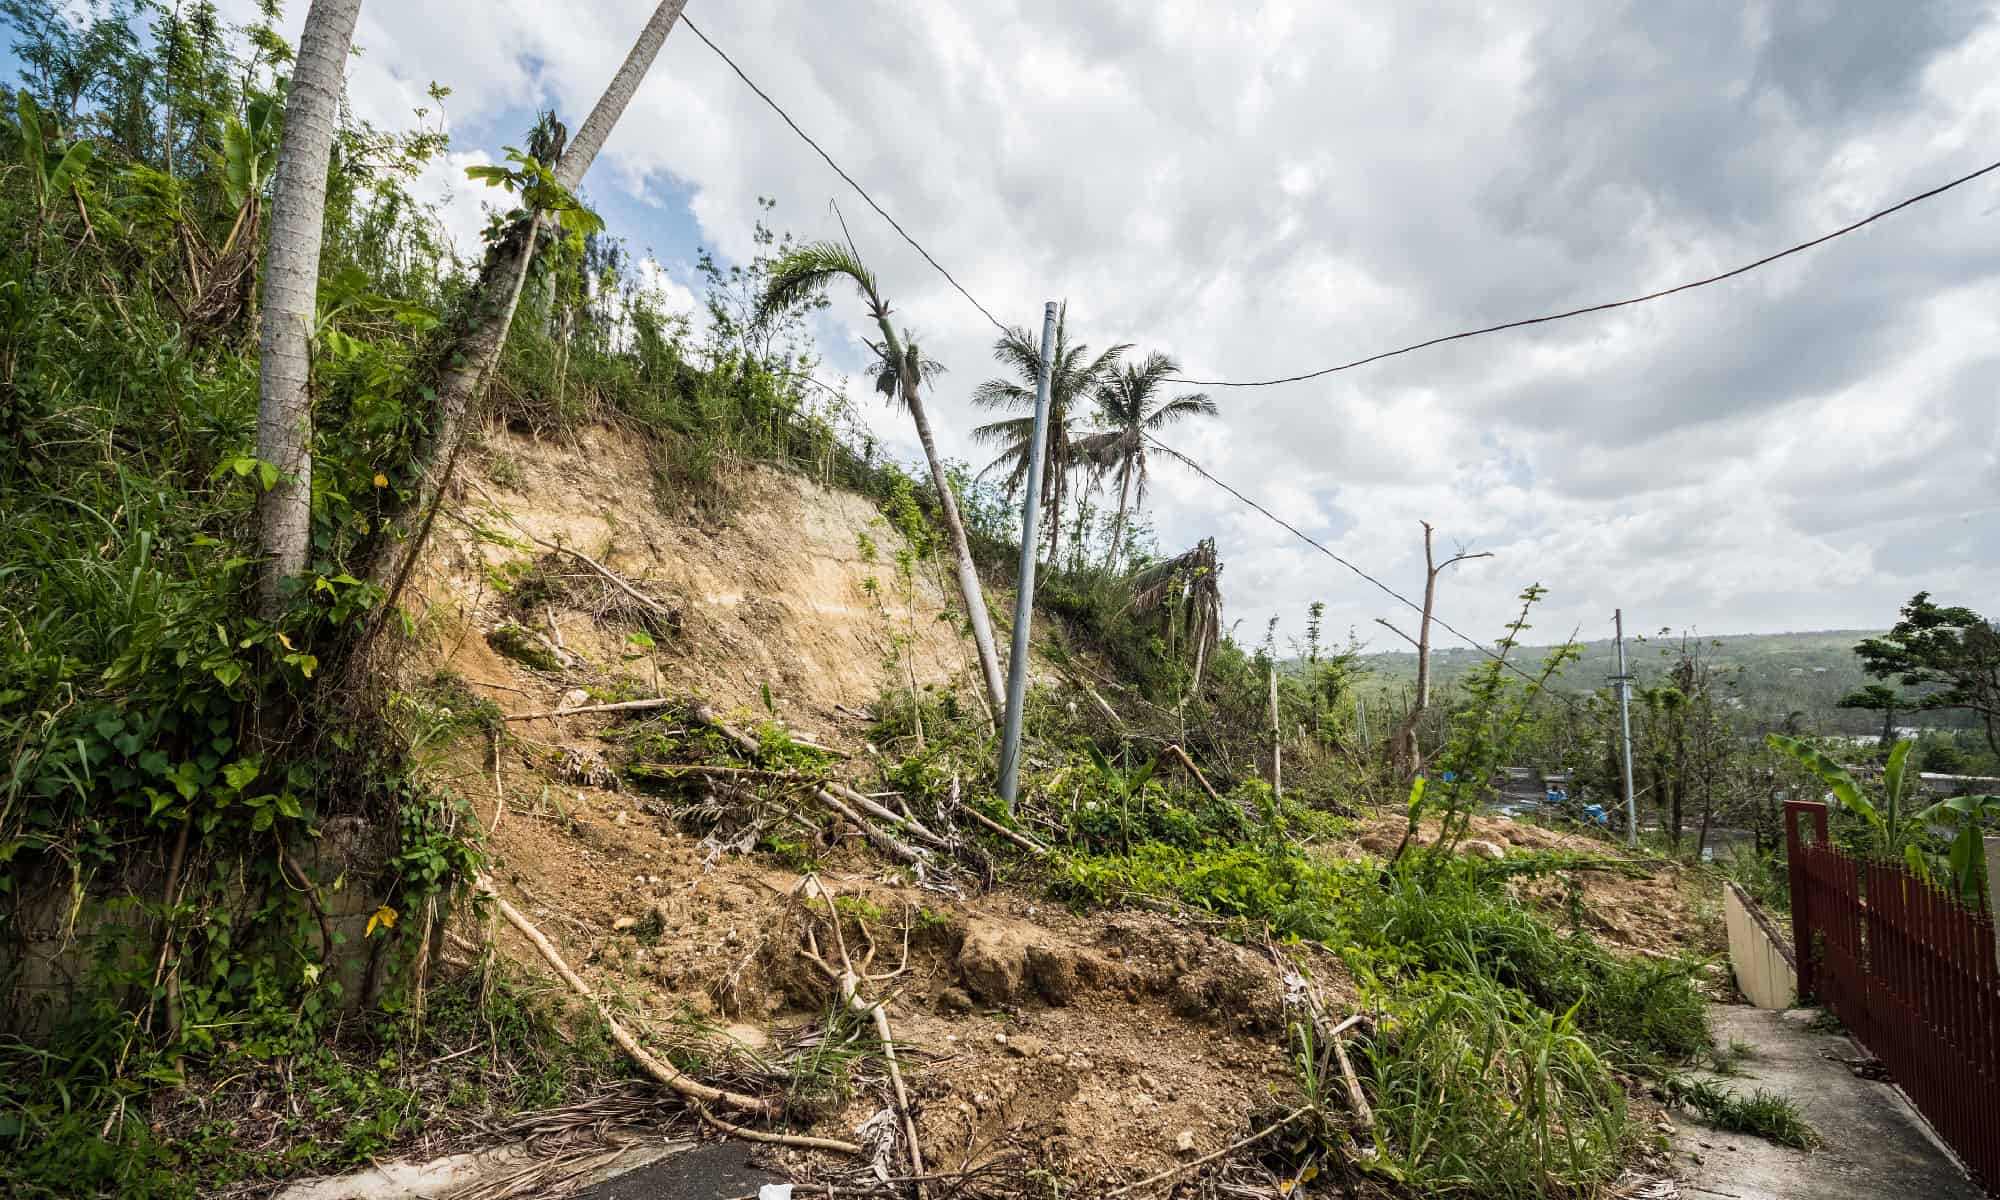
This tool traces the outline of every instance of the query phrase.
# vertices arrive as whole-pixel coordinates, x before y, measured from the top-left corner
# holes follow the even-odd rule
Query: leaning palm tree
[[[1129,364],[1109,373],[1097,390],[1098,418],[1105,428],[1075,440],[1077,458],[1090,465],[1097,479],[1115,475],[1119,497],[1107,563],[1116,566],[1131,509],[1143,509],[1149,484],[1148,459],[1148,436],[1188,417],[1217,415],[1217,405],[1204,393],[1190,393],[1163,400],[1158,393],[1181,368],[1170,356],[1154,351],[1137,365]],[[1155,448],[1172,458],[1184,457],[1156,443]]]
[[[370,568],[374,581],[398,592],[421,554],[436,508],[435,499],[454,468],[473,416],[505,344],[531,268],[538,234],[551,214],[535,208],[489,249],[466,309],[467,321],[442,358],[447,364],[438,383],[435,427],[418,456],[424,471],[405,510],[421,514],[415,534],[399,547],[389,543]],[[554,136],[545,147],[557,154],[548,176],[557,194],[573,194],[647,75],[669,33],[679,19],[687,0],[661,0],[581,127],[571,137]]]
[[[1040,501],[1047,515],[1050,559],[1057,555],[1070,476],[1077,465],[1070,427],[1078,405],[1084,403],[1099,383],[1114,368],[1130,345],[1118,344],[1092,359],[1088,345],[1067,341],[1066,304],[1059,310],[1053,359]],[[1010,497],[1022,487],[1032,457],[1033,421],[1041,364],[1039,338],[1025,328],[1011,327],[994,344],[994,358],[1012,369],[1016,379],[995,378],[978,385],[971,398],[982,407],[1015,410],[1025,414],[975,428],[974,438],[1001,447],[999,455],[981,472],[981,478],[1005,469],[1005,488]]]
[[[925,454],[956,560],[957,578],[989,695],[996,711],[1005,710],[1005,686],[999,667],[991,625],[954,492],[943,467],[921,397],[922,385],[942,368],[924,356],[906,331],[899,333],[890,320],[891,311],[872,274],[851,248],[824,241],[805,244],[781,256],[772,266],[756,318],[761,324],[781,313],[820,299],[829,285],[842,277],[853,283],[862,294],[883,338],[875,347],[879,360],[873,371],[877,390],[910,414]]]

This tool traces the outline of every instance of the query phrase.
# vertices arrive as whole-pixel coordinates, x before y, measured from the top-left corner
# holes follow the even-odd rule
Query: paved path
[[[574,1200],[723,1200],[757,1192],[762,1184],[782,1181],[782,1177],[749,1165],[750,1143],[732,1140],[704,1144],[688,1151],[668,1156],[579,1192]]]
[[[1737,1066],[1740,1076],[1723,1082],[1745,1093],[1761,1087],[1791,1098],[1824,1140],[1822,1147],[1809,1153],[1783,1148],[1755,1136],[1714,1130],[1689,1114],[1676,1114],[1679,1131],[1673,1140],[1674,1163],[1688,1178],[1682,1189],[1690,1200],[1982,1200],[1980,1195],[1891,1085],[1857,1077],[1842,1061],[1860,1053],[1845,1036],[1813,1031],[1806,1013],[1784,1014],[1742,1006],[1715,1005],[1710,1012],[1717,1044],[1748,1043],[1757,1055]],[[1968,1103],[1992,1103],[1994,1098],[1967,1098]]]

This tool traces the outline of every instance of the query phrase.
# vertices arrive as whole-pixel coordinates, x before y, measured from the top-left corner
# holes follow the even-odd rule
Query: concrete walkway
[[[1818,1150],[1804,1152],[1781,1147],[1756,1136],[1715,1130],[1688,1113],[1676,1113],[1678,1131],[1673,1140],[1674,1165],[1688,1178],[1682,1189],[1689,1200],[1884,1200],[1903,1197],[1926,1200],[1981,1200],[1982,1196],[1891,1085],[1857,1077],[1843,1061],[1862,1054],[1846,1036],[1812,1031],[1809,1011],[1781,1013],[1742,1006],[1715,1005],[1710,1012],[1717,1045],[1739,1042],[1755,1047],[1755,1056],[1736,1065],[1741,1076],[1721,1081],[1745,1094],[1761,1087],[1792,1099],[1824,1142]],[[1968,1103],[1991,1103],[1993,1098],[1966,1097]]]

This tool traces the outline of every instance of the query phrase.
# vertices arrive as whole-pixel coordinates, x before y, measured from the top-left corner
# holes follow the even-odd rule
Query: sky
[[[1351,3],[1001,0],[981,4],[691,0],[688,13],[972,292],[1007,324],[1037,325],[1044,300],[1068,300],[1074,338],[1172,353],[1194,379],[1256,379],[1302,372],[1444,333],[1635,294],[1727,268],[1819,234],[2000,158],[2000,28],[1993,6],[1949,0],[1593,3],[1355,0]],[[1914,591],[1993,612],[2000,596],[2000,172],[1742,279],[1635,308],[1453,344],[1282,388],[1209,389],[1222,418],[1178,427],[1166,440],[1353,563],[1411,597],[1423,590],[1421,520],[1436,526],[1439,551],[1488,551],[1441,582],[1438,613],[1474,637],[1497,637],[1530,582],[1549,590],[1533,621],[1538,640],[1604,636],[1619,606],[1630,629],[1730,633],[1886,626]],[[833,200],[904,324],[946,368],[931,409],[946,454],[976,460],[969,391],[992,372],[992,329],[690,32],[677,28],[585,182],[588,199],[690,308],[697,247],[746,260],[759,196],[776,198],[775,225],[807,237],[838,236]],[[452,153],[423,184],[462,246],[476,249],[480,196],[462,168],[499,157],[545,105],[579,125],[653,6],[632,0],[369,0],[348,79],[354,111],[387,126],[409,125],[430,81],[447,84]],[[1162,551],[1216,538],[1228,617],[1254,642],[1272,614],[1295,636],[1311,601],[1325,601],[1329,631],[1400,649],[1374,618],[1410,619],[1397,602],[1188,471],[1155,464],[1152,516]],[[829,381],[862,365],[865,311],[842,293],[817,326]],[[915,438],[856,381],[851,390],[890,447],[914,458]]]

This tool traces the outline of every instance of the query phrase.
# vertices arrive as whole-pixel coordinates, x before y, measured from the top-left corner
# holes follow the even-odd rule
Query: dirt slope
[[[753,724],[767,716],[764,692],[795,733],[864,754],[865,710],[891,679],[935,687],[970,678],[970,649],[938,614],[952,608],[934,576],[919,574],[905,595],[893,583],[900,540],[868,501],[765,466],[737,469],[723,477],[722,518],[658,511],[644,454],[608,431],[592,430],[574,450],[495,436],[422,578],[432,653],[414,674],[450,671],[510,714],[627,695],[697,695]],[[986,1164],[1053,1169],[1072,1181],[1129,1179],[1230,1143],[1292,1086],[1280,1052],[1283,992],[1271,958],[1212,936],[1196,922],[1149,913],[1075,916],[1029,892],[943,879],[913,887],[860,845],[833,849],[817,879],[860,913],[883,947],[874,969],[907,968],[870,989],[887,993],[935,1170]],[[483,743],[458,747],[447,768],[492,831],[493,879],[595,987],[622,997],[652,1038],[697,1051],[718,1074],[768,1086],[801,1044],[828,1038],[829,986],[807,960],[801,875],[688,837],[661,799],[624,790],[604,766],[620,716],[583,715],[512,723],[496,770]],[[549,551],[529,538],[576,547],[680,610],[679,631],[650,650],[630,642],[631,613],[605,611],[588,567],[552,559],[575,587],[548,587]],[[845,1084],[794,1104],[819,1134],[846,1138],[884,1103],[878,1057],[862,1058]],[[543,969],[530,945],[503,928],[502,949],[534,971]],[[890,667],[883,660],[898,634],[913,651]]]
[[[940,615],[956,611],[934,572],[921,566],[905,589],[894,565],[905,542],[865,497],[820,486],[802,474],[759,464],[723,468],[709,511],[728,514],[718,519],[683,503],[665,512],[655,496],[654,469],[638,439],[593,426],[571,447],[495,432],[458,492],[458,518],[439,522],[436,546],[419,585],[434,626],[432,639],[473,685],[551,703],[565,690],[553,676],[524,683],[503,670],[483,640],[497,625],[512,620],[546,636],[549,612],[519,612],[518,584],[529,566],[555,543],[579,550],[680,609],[681,631],[647,654],[626,640],[630,630],[586,612],[549,605],[564,648],[578,652],[606,680],[621,676],[642,691],[655,686],[704,696],[722,710],[761,710],[765,686],[785,715],[807,733],[870,705],[888,682],[937,687],[976,667],[969,646]],[[883,663],[898,637],[910,644],[892,669]],[[589,568],[567,561],[566,574],[588,577]],[[863,538],[875,546],[872,563],[864,555]]]

